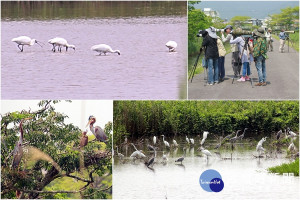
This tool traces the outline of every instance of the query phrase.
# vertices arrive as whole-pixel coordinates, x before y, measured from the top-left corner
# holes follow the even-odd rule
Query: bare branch
[[[79,180],[85,182],[91,183],[92,181],[78,177],[73,175],[67,174],[61,176],[61,177],[65,176]]]

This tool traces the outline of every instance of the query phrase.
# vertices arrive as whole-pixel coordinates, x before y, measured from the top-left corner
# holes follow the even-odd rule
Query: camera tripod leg
[[[250,80],[252,88],[253,88],[253,81],[251,77]]]

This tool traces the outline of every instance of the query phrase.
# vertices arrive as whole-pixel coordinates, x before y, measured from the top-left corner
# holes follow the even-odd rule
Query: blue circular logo
[[[220,174],[218,171],[211,169],[204,171],[201,175],[199,179],[200,186],[206,191],[209,192],[218,192],[222,191],[224,187],[224,183]]]

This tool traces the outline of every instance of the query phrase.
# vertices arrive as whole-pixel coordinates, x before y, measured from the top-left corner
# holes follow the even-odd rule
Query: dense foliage
[[[297,7],[289,7],[282,9],[281,8],[281,13],[271,15],[271,19],[272,17],[270,24],[272,27],[276,26],[280,26],[287,30],[288,29],[294,29],[293,25],[294,27],[295,22],[299,20],[299,6],[295,6]],[[298,23],[298,29],[299,27],[299,21]]]
[[[111,198],[111,176],[112,171],[111,156],[111,139],[112,123],[107,123],[104,130],[110,138],[107,144],[96,141],[89,141],[88,145],[82,150],[78,148],[81,135],[81,130],[72,124],[65,124],[64,121],[68,116],[55,111],[54,104],[59,101],[41,101],[38,105],[42,108],[36,112],[23,110],[19,112],[10,112],[2,116],[1,125],[1,161],[2,165],[1,170],[1,198],[16,198],[16,191],[22,192],[21,198],[36,198]],[[13,150],[19,138],[20,129],[19,128],[20,121],[25,118],[32,118],[24,121],[23,125],[24,135],[23,145],[24,153],[18,169],[12,169],[11,165],[13,158]],[[33,156],[35,159],[26,156],[26,149],[30,147],[37,148],[36,154],[41,154],[38,158]],[[46,155],[51,157],[60,167],[62,171],[58,171],[50,162],[45,161]],[[81,152],[83,155],[81,161],[84,163],[85,169],[81,169],[81,174],[77,175],[80,167],[80,158]],[[57,180],[63,180],[68,184],[58,185],[52,184]],[[71,192],[66,189],[70,184],[78,187]],[[56,192],[50,189],[54,188],[59,191],[67,191],[65,192]],[[104,191],[103,188],[110,188]],[[53,192],[47,193],[45,190]],[[100,183],[99,180],[105,180]],[[39,151],[43,152],[42,155]],[[46,187],[51,186],[51,188]]]
[[[167,136],[180,135],[197,135],[204,131],[208,131],[218,135],[225,134],[247,127],[249,128],[250,135],[255,136],[259,134],[269,135],[275,131],[288,127],[297,132],[299,128],[299,101],[114,101],[114,142],[120,143],[124,140],[124,136],[135,138],[141,137],[145,135],[147,136],[163,134]]]

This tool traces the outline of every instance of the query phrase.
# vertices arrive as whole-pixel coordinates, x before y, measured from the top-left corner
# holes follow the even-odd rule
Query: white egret
[[[155,145],[157,140],[156,136],[153,136],[153,144]]]
[[[95,45],[91,47],[91,51],[92,50],[100,53],[99,54],[100,56],[103,52],[105,56],[106,54],[106,53],[110,52],[111,53],[118,53],[118,55],[120,55],[120,51],[118,50],[112,50],[112,49],[109,45],[103,44],[98,44],[100,45]]]
[[[66,51],[69,49],[67,48],[71,48],[75,50],[75,46],[70,44],[68,44],[67,40],[63,38],[55,37],[57,38],[50,39],[48,42],[48,43],[53,45],[53,47],[52,51],[55,52],[55,48],[56,46],[58,47],[58,51],[62,52],[61,51],[61,48],[64,47],[66,47]]]
[[[189,139],[186,135],[186,140],[188,144],[190,143]]]
[[[25,45],[31,46],[35,44],[35,43],[42,47],[36,39],[31,39],[30,37],[24,36],[19,36],[21,37],[14,38],[10,41],[15,42],[18,44],[18,47],[22,53],[23,51],[24,44]],[[22,46],[22,48],[19,47]]]
[[[168,160],[167,156],[164,154],[164,151],[163,153],[163,157],[162,155],[163,163],[166,163]]]
[[[208,131],[204,131],[203,134],[203,138],[201,142],[201,145],[203,145],[207,137],[207,135],[210,133]]]
[[[168,142],[164,140],[164,135],[160,135],[163,137],[163,141],[166,147],[170,148],[170,146]]]
[[[174,138],[173,140],[173,145],[176,147],[178,147],[178,144]]]
[[[207,150],[202,147],[200,149],[202,153],[206,155],[207,156],[207,160],[209,156],[212,156],[212,154]]]
[[[263,137],[258,143],[256,148],[256,152],[257,150],[259,152],[259,156],[260,156],[262,151],[264,151],[266,150],[262,147],[263,143],[264,142],[265,142],[267,137]]]
[[[167,45],[165,46],[169,48],[169,52],[174,52],[176,47],[177,47],[177,43],[174,41],[169,41],[165,44]]]
[[[194,144],[194,139],[190,138],[190,142],[193,146]]]

